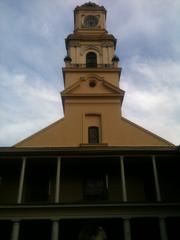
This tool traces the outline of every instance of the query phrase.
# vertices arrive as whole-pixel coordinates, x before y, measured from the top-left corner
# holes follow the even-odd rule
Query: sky
[[[87,2],[82,0],[8,0],[0,0],[0,146],[11,146],[63,117],[60,93],[64,89],[61,69],[64,65],[64,59],[66,52],[64,39],[73,31],[73,11],[76,6]],[[107,30],[117,38],[116,54],[120,59],[120,65],[122,69],[120,87],[126,91],[122,111],[124,117],[169,141],[176,145],[180,145],[180,16],[180,0],[93,0],[96,4],[103,5],[107,10]]]

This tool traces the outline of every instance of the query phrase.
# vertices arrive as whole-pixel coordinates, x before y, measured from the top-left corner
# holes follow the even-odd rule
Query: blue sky
[[[0,146],[11,146],[62,117],[63,114],[59,92],[63,90],[63,81],[61,69],[64,65],[63,59],[66,54],[64,40],[68,34],[73,31],[73,11],[76,6],[86,2],[79,0],[68,0],[64,1],[58,0],[0,0],[0,121]],[[141,126],[170,141],[176,145],[180,145],[180,17],[180,0],[173,0],[95,0],[94,2],[104,6],[107,10],[107,30],[118,39],[116,52],[120,59],[122,71],[120,87],[126,91],[123,107],[123,116]]]

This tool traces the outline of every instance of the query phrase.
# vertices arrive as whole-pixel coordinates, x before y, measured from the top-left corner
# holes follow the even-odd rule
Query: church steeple
[[[89,2],[80,6],[76,7],[74,11],[74,33],[69,35],[66,39],[67,56],[65,59],[66,67],[70,67],[70,62],[72,68],[74,63],[78,67],[85,67],[87,58],[87,53],[92,52],[96,55],[96,61],[97,63],[96,68],[107,68],[111,67],[112,68],[117,67],[117,61],[113,60],[115,55],[116,41],[115,37],[107,32],[106,27],[106,12],[105,8],[94,3]]]
[[[117,96],[117,91],[120,101],[120,106],[123,99],[124,92],[119,89],[119,81],[120,77],[121,69],[118,65],[119,59],[115,54],[116,46],[116,41],[115,37],[107,32],[106,27],[106,9],[102,6],[89,2],[75,8],[74,13],[74,32],[66,38],[66,43],[67,55],[64,60],[65,62],[65,66],[63,69],[63,73],[65,86],[65,90],[62,94],[64,107],[66,108],[66,103],[67,89],[77,83],[81,80],[84,79],[88,86],[90,87],[94,85],[93,91],[93,95],[100,95],[99,89],[95,87],[96,84],[92,84],[92,78],[94,83],[98,83],[99,79],[103,80],[103,84],[109,84],[115,91]],[[103,98],[106,93],[109,97],[109,91],[103,93]],[[87,79],[91,79],[89,83]],[[81,97],[82,101],[84,99]]]
[[[116,39],[113,35],[109,34],[106,28],[106,12],[105,8],[94,3],[89,2],[75,8],[74,13],[74,31],[65,40],[67,52],[65,59],[64,57],[65,65],[63,68],[64,88],[61,94],[64,110],[64,118],[19,144],[17,146],[46,146],[66,147],[89,146],[95,145],[102,146],[140,146],[144,145],[149,146],[167,146],[169,143],[122,117],[121,110],[124,95],[124,91],[120,87],[120,79],[121,69],[119,65],[119,59],[116,55]]]

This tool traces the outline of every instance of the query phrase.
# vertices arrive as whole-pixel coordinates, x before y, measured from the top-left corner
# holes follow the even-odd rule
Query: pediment
[[[63,96],[82,96],[86,95],[87,96],[93,95],[95,96],[96,95],[101,96],[99,95],[106,96],[124,96],[124,91],[113,85],[109,83],[109,82],[98,76],[99,77],[92,75],[91,76],[84,78],[84,77],[66,89],[60,94]]]

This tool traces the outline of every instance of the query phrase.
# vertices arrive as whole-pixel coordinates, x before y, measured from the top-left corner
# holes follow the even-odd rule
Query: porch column
[[[160,218],[159,222],[160,224],[160,232],[161,240],[168,240],[166,228],[165,219],[164,218]]]
[[[130,224],[129,219],[124,219],[124,239],[127,240],[131,240],[131,235]]]
[[[155,155],[152,156],[153,171],[155,184],[156,196],[157,201],[161,201],[161,197],[159,183],[158,174],[157,170],[156,161]]]
[[[22,203],[22,197],[23,191],[24,179],[25,171],[26,163],[26,159],[24,156],[22,159],[22,163],[20,177],[18,192],[17,202],[18,204]]]
[[[19,238],[19,233],[20,225],[19,221],[16,221],[13,223],[12,230],[11,240],[18,240]]]
[[[120,156],[120,161],[121,171],[121,175],[122,189],[122,193],[123,201],[126,202],[127,200],[127,194],[126,185],[125,178],[124,163],[124,156]]]
[[[55,197],[55,203],[59,203],[59,199],[60,187],[60,176],[61,162],[61,157],[57,157],[57,162],[56,177],[56,182]]]
[[[59,224],[58,220],[53,220],[52,223],[51,240],[58,240],[59,234]]]

